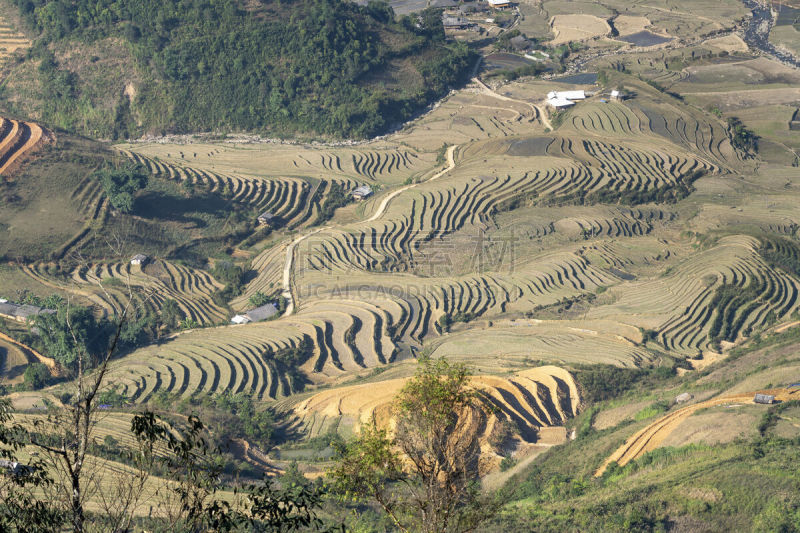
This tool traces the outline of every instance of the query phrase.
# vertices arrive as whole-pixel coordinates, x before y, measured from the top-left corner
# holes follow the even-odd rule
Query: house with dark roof
[[[18,322],[25,323],[41,314],[54,314],[56,310],[42,308],[42,307],[26,304],[17,304],[5,301],[6,302],[0,303],[0,317]]]
[[[259,322],[272,317],[278,313],[279,311],[276,305],[272,303],[269,303],[251,310],[243,314],[237,314],[231,319],[231,323],[236,324],[244,324],[252,322]]]
[[[367,198],[373,194],[372,188],[368,185],[362,185],[355,188],[351,193],[352,197],[357,200],[362,200]]]
[[[274,226],[279,223],[279,217],[271,212],[264,212],[257,217],[257,221],[259,225],[267,225]]]

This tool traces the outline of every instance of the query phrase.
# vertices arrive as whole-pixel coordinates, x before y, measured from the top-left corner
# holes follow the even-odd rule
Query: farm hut
[[[143,266],[144,265],[148,262],[149,257],[143,254],[135,254],[131,259],[130,264],[133,265]]]
[[[269,303],[254,309],[244,314],[247,316],[251,322],[257,322],[268,319],[278,313],[277,307],[273,304]]]
[[[277,223],[278,217],[274,214],[270,212],[264,212],[257,217],[257,221],[259,225],[273,225]]]
[[[488,3],[491,8],[502,10],[511,7],[511,3],[507,0],[488,0]]]
[[[252,322],[258,322],[270,318],[278,313],[278,309],[274,304],[270,303],[251,310],[243,314],[236,314],[231,320],[231,324],[246,324]]]
[[[771,404],[775,403],[775,395],[770,395],[758,393],[759,394],[755,394],[754,402],[760,404]]]
[[[443,27],[446,29],[468,29],[471,25],[468,19],[459,16],[443,15]]]
[[[620,91],[616,90],[612,90],[610,94],[612,100],[620,100],[621,98],[621,96]]]
[[[373,192],[370,186],[366,185],[361,185],[353,190],[351,194],[353,198],[360,201],[365,199],[372,195]]]
[[[36,468],[32,466],[22,464],[18,462],[2,459],[4,460],[0,460],[0,468],[5,470],[13,476],[25,475],[33,472]]]
[[[41,314],[52,314],[56,312],[54,310],[42,308],[37,306],[25,304],[17,304],[9,302],[0,303],[0,317],[22,323],[26,323],[32,318]]]
[[[675,399],[675,403],[684,403],[690,401],[693,397],[694,396],[687,392],[684,392],[676,397]]]

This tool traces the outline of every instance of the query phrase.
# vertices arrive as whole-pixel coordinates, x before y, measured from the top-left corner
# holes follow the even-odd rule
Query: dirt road
[[[533,110],[535,117],[539,119],[546,128],[553,130],[552,124],[541,106],[522,100],[514,99],[500,94],[496,92],[489,87],[478,78],[475,77],[471,80],[478,85],[484,93],[500,100],[523,104],[528,106]]]
[[[295,249],[299,244],[312,235],[331,228],[331,226],[316,229],[298,237],[287,246],[285,263],[283,271],[282,286],[283,287],[282,296],[287,300],[287,304],[284,316],[288,316],[294,313],[295,309],[295,301],[291,287],[291,281],[295,258]],[[383,215],[390,201],[401,193],[417,186],[418,182],[403,187],[391,193],[384,198],[376,211],[366,222],[371,222],[376,220]],[[447,151],[447,158],[448,166],[444,169],[431,177],[427,182],[435,180],[446,174],[456,166],[454,154],[459,145],[451,145]]]

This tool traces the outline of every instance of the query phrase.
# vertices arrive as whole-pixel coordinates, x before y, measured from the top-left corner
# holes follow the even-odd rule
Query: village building
[[[131,259],[130,264],[133,265],[143,266],[147,263],[149,259],[147,255],[141,254],[135,254]]]
[[[473,25],[468,19],[458,16],[447,15],[443,15],[443,25],[444,29],[458,30],[459,29],[468,29]]]
[[[365,199],[371,196],[373,192],[370,186],[366,185],[362,185],[357,187],[353,190],[351,194],[353,198],[360,201]]]
[[[581,90],[574,91],[552,91],[547,94],[547,104],[557,110],[563,109],[575,105],[575,101],[583,100],[586,98],[585,91]]]
[[[511,7],[511,2],[507,0],[488,0],[488,3],[491,8],[502,10]]]
[[[274,214],[270,212],[264,212],[257,217],[257,221],[259,225],[274,225],[279,221],[278,217]]]
[[[17,304],[6,301],[3,301],[0,305],[0,317],[22,323],[26,323],[30,320],[41,314],[54,314],[56,310],[47,309],[37,306],[25,304]]]
[[[775,396],[761,393],[757,393],[754,398],[754,402],[760,404],[771,404],[775,403]]]
[[[251,310],[243,314],[237,314],[231,319],[231,323],[236,324],[244,324],[254,322],[259,322],[270,318],[279,312],[277,307],[273,303],[269,303]]]

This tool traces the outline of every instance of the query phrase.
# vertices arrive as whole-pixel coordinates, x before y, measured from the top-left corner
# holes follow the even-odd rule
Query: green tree
[[[176,300],[170,298],[164,301],[161,307],[161,322],[169,329],[177,329],[184,317],[184,315],[179,306]]]
[[[386,431],[372,426],[362,427],[360,438],[340,452],[340,457],[330,475],[338,492],[348,496],[375,500],[401,530],[431,533],[470,531],[499,510],[496,502],[481,496],[478,486],[478,462],[479,456],[478,429],[473,422],[485,408],[477,393],[469,385],[470,370],[462,364],[450,364],[444,359],[423,358],[414,377],[407,382],[394,402],[395,430],[394,438],[390,438]],[[397,485],[402,482],[403,490]]]
[[[270,303],[271,299],[264,293],[259,291],[249,297],[249,303],[254,307],[260,307],[269,303]]]
[[[110,166],[95,172],[95,176],[102,186],[112,206],[122,213],[130,213],[133,209],[136,192],[146,187],[148,180],[147,170],[140,164],[128,163],[118,167]]]
[[[63,368],[71,372],[75,372],[79,356],[85,352],[86,357],[83,361],[87,369],[92,367],[108,345],[110,330],[107,322],[97,320],[91,309],[78,306],[72,306],[68,303],[61,303],[53,314],[38,314],[32,322],[32,328],[36,329],[44,352],[51,357]]]
[[[52,377],[47,366],[42,363],[35,362],[28,365],[23,376],[25,387],[31,390],[38,390],[48,385]]]

